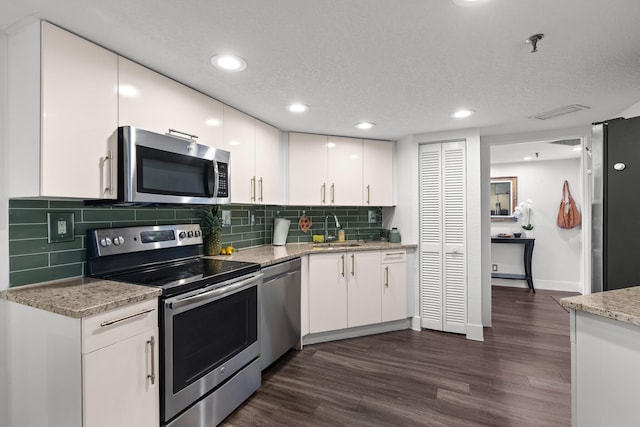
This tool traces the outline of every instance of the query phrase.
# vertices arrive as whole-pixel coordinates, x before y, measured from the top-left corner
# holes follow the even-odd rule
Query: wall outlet
[[[368,223],[376,223],[377,221],[377,214],[375,211],[371,210],[369,210],[368,213]]]
[[[48,226],[48,243],[54,243],[72,241],[75,239],[74,232],[74,212],[50,212],[47,214]]]
[[[497,272],[498,270],[498,265],[496,264],[492,264],[492,271]]]
[[[222,221],[222,225],[223,227],[227,227],[231,226],[231,211],[227,210],[222,210],[221,213]]]

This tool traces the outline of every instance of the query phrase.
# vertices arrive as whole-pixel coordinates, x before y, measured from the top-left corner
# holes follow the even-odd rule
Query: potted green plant
[[[207,207],[199,211],[200,223],[203,235],[203,251],[205,255],[216,255],[220,254],[222,247],[222,241],[220,232],[222,228],[221,212],[218,205],[213,205],[211,208]]]

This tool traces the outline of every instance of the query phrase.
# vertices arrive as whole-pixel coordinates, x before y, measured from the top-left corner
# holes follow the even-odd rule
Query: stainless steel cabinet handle
[[[343,278],[345,275],[345,256],[343,255],[341,256],[342,266],[342,271],[341,273]]]
[[[321,199],[323,204],[325,203],[326,197],[326,183],[323,183],[321,187]]]
[[[332,182],[330,191],[331,199],[331,203],[335,203],[335,184],[333,183]]]
[[[263,179],[261,176],[258,181],[259,183],[259,199],[258,199],[261,203],[263,200]]]
[[[112,195],[114,186],[113,185],[113,164],[114,164],[112,151],[109,151],[107,156],[105,157],[104,162],[109,161],[109,177],[108,179],[109,183],[107,187],[106,186],[104,192],[109,194]]]
[[[355,276],[355,256],[353,253],[351,256],[352,261],[351,272],[352,276]]]
[[[120,318],[112,320],[105,321],[100,324],[100,327],[104,327],[117,323],[133,318],[139,316],[155,311],[155,308],[149,308],[144,310],[137,313],[133,314]]]
[[[390,253],[386,253],[385,256],[403,255],[404,255],[404,252],[392,252]]]
[[[250,181],[250,200],[255,202],[256,198],[256,183],[255,176],[253,176]]]
[[[150,345],[151,369],[151,373],[146,376],[150,380],[151,384],[155,384],[156,375],[155,374],[155,337],[151,336],[149,340],[146,343]]]
[[[370,185],[368,185],[366,186],[367,194],[367,198],[366,203],[369,204],[370,204]]]
[[[387,265],[385,268],[385,287],[387,287],[388,289],[389,283],[389,268]]]

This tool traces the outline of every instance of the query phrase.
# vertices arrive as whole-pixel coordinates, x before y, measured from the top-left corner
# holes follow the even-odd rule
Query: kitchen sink
[[[313,243],[313,250],[326,250],[346,248],[359,247],[363,245],[361,243],[351,242],[331,242],[327,243]]]

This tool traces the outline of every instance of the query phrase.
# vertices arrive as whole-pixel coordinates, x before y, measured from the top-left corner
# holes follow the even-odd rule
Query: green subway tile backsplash
[[[85,273],[86,230],[100,228],[187,223],[199,223],[199,208],[158,208],[86,206],[80,201],[11,199],[9,203],[9,230],[10,286],[14,286],[80,276]],[[231,245],[239,249],[271,243],[274,219],[280,217],[292,220],[287,243],[312,242],[312,234],[322,234],[325,215],[330,212],[335,213],[345,231],[348,240],[370,240],[379,238],[382,225],[381,208],[361,207],[317,207],[234,205],[224,205],[221,210],[231,210],[231,226],[222,229],[223,246]],[[75,240],[70,242],[48,243],[47,234],[47,212],[73,212],[75,217]],[[311,228],[306,234],[299,230],[298,221],[304,210],[313,223]],[[371,224],[367,222],[368,210],[376,210],[378,222]],[[332,235],[336,233],[332,217],[329,222],[329,230]],[[255,222],[251,224],[251,214]]]

